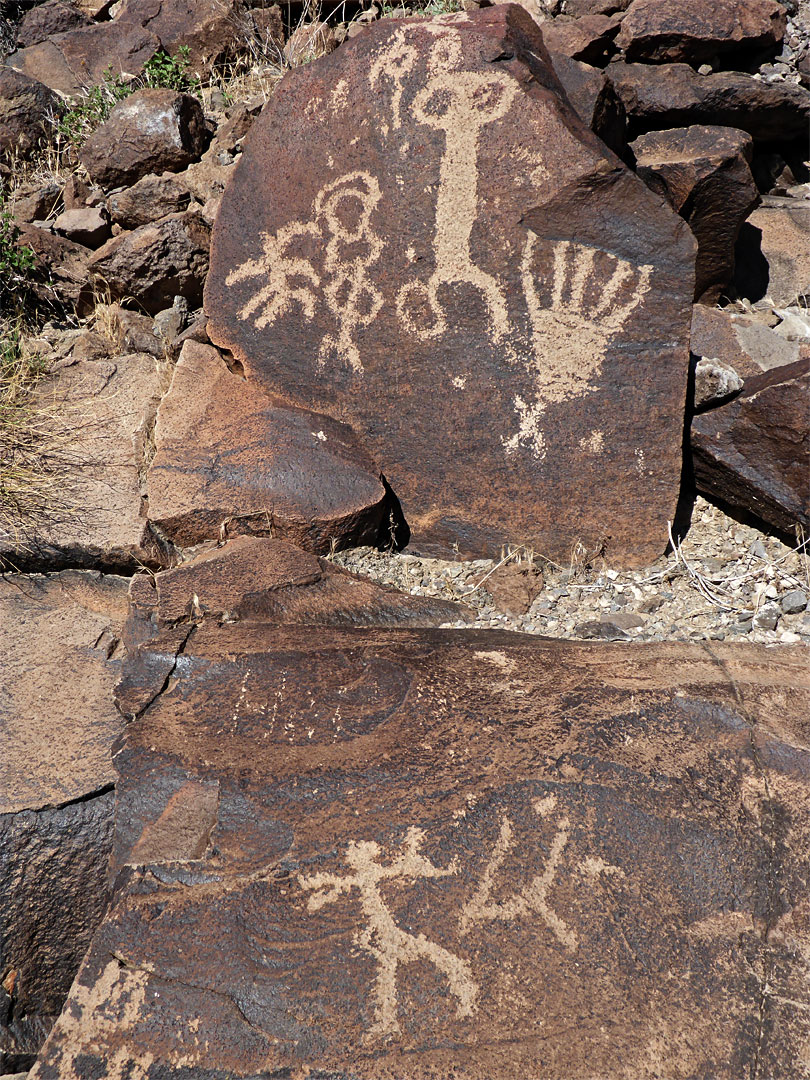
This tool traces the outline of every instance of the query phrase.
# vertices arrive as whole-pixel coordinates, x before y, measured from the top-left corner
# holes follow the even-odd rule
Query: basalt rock
[[[132,186],[119,192],[112,193],[107,200],[107,209],[112,220],[127,230],[139,228],[169,214],[179,213],[187,209],[190,201],[190,194],[183,179],[169,172],[161,176],[151,175],[145,176]]]
[[[22,223],[18,243],[31,249],[36,256],[35,278],[32,282],[32,288],[36,296],[44,303],[48,304],[55,300],[80,313],[86,313],[92,303],[92,290],[89,279],[88,262],[92,253],[84,246],[35,225]]]
[[[619,20],[602,15],[593,14],[569,21],[555,20],[544,23],[542,29],[544,41],[549,50],[592,65],[604,66],[617,50],[614,41],[620,26]]]
[[[766,204],[754,211],[746,223],[742,258],[748,257],[745,263],[741,263],[735,279],[740,294],[756,300],[766,296],[777,308],[798,304],[806,306],[810,295],[810,201],[794,199],[778,200],[766,200]],[[757,279],[757,269],[761,269],[761,276]]]
[[[114,851],[115,903],[96,938],[31,1080],[76,1080],[116,1069],[130,1080],[311,1075],[370,1080],[439,1077],[574,1080],[623,1075],[736,1080],[757,1068],[773,1080],[794,1080],[807,1032],[807,883],[810,830],[806,704],[810,675],[801,650],[719,645],[613,645],[547,641],[489,631],[272,629],[206,622],[165,653],[175,668],[125,734],[114,760],[120,774]]]
[[[622,160],[632,162],[632,158],[628,159],[627,122],[624,104],[616,91],[610,78],[601,70],[553,51],[548,51],[555,73],[563,87],[569,102],[582,121]]]
[[[810,359],[805,359],[747,380],[741,393],[730,403],[695,418],[692,424],[691,440],[695,479],[699,491],[740,513],[751,514],[785,537],[795,540],[797,525],[806,531],[810,524]]]
[[[49,117],[58,114],[60,107],[59,99],[49,88],[36,79],[4,66],[0,71],[0,159],[18,155],[25,158],[44,140],[47,131]]]
[[[27,11],[20,23],[17,33],[17,45],[21,48],[32,46],[47,40],[55,35],[82,27],[92,26],[92,21],[79,8],[62,0],[45,0],[45,2]]]
[[[90,135],[80,151],[80,160],[94,183],[106,189],[132,185],[149,173],[179,172],[203,154],[209,140],[201,105],[192,95],[161,89],[144,89],[134,93],[114,107],[107,120]]]
[[[711,4],[701,0],[682,0],[675,6],[668,0],[634,0],[623,19],[616,44],[624,50],[627,61],[654,63],[686,62],[696,67],[704,63],[728,58],[734,64],[742,64],[749,57],[776,53],[785,33],[786,15],[785,8],[774,0],[715,0]]]
[[[169,392],[160,405],[155,432],[156,453],[148,474],[149,517],[179,547],[246,533],[287,538],[317,553],[326,554],[330,549],[391,539],[389,525],[391,509],[379,470],[348,427],[313,412],[292,408],[231,372],[215,348],[190,341],[184,345]]]
[[[91,938],[105,910],[108,894],[105,877],[112,841],[112,746],[124,725],[111,700],[122,654],[119,642],[127,607],[127,580],[93,573],[70,571],[46,577],[12,575],[0,579],[0,651],[4,657],[0,674],[0,894],[3,898],[0,937],[0,1071],[28,1069],[61,1007]]]
[[[699,357],[715,358],[730,365],[744,378],[760,375],[764,371],[796,362],[800,359],[800,343],[788,341],[763,322],[753,316],[708,307],[704,305],[696,305],[693,311],[691,342],[691,351]]]
[[[329,58],[289,73],[251,129],[216,221],[206,296],[210,340],[231,350],[243,364],[250,384],[350,424],[388,477],[422,550],[496,554],[504,542],[527,542],[554,558],[569,558],[573,544],[607,550],[619,564],[640,564],[660,553],[678,494],[694,243],[684,224],[607,150],[570,108],[551,65],[538,27],[516,5],[499,5],[467,15],[425,20],[383,20],[350,40]]]
[[[650,133],[637,139],[630,147],[636,158],[638,173],[651,188],[665,198],[688,223],[698,242],[696,266],[695,299],[711,305],[733,284],[735,247],[742,224],[759,202],[759,196],[750,167],[753,154],[753,143],[750,135],[738,129],[693,126],[689,128]]]

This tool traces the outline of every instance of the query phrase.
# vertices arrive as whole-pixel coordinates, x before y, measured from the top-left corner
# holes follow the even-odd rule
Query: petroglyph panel
[[[681,221],[606,152],[565,103],[535,24],[515,6],[498,10],[373,26],[328,60],[289,74],[254,129],[215,226],[206,301],[214,340],[238,354],[249,377],[294,403],[347,420],[368,444],[401,501],[416,540],[469,552],[494,551],[504,540],[533,542],[546,553],[567,556],[573,543],[605,547],[629,564],[664,548],[680,481],[681,414],[688,366],[689,294],[693,243]],[[631,467],[638,447],[655,466],[652,480]]]

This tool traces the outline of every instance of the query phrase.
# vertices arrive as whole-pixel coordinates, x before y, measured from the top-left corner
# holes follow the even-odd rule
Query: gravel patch
[[[472,621],[461,620],[448,626],[508,629],[558,638],[655,641],[746,640],[768,644],[810,642],[810,557],[807,545],[798,550],[731,518],[699,497],[694,508],[691,530],[676,549],[640,571],[618,571],[605,564],[560,566],[525,548],[506,550],[502,560],[450,561],[362,548],[335,553],[332,561],[352,572],[411,594],[460,601],[475,615]]]

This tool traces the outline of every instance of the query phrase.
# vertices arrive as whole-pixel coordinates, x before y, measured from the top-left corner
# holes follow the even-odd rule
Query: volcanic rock
[[[633,0],[621,24],[617,45],[624,50],[627,61],[658,63],[686,62],[696,67],[730,55],[734,64],[743,64],[747,57],[776,53],[784,36],[786,24],[785,8],[774,0],[715,0],[708,4],[703,0],[680,0],[676,6],[669,0]]]
[[[602,15],[595,14],[568,21],[556,20],[545,22],[542,27],[543,38],[549,53],[558,53],[575,60],[598,66],[604,66],[612,55],[617,51],[613,41],[619,29],[620,24],[619,20]]]
[[[730,365],[744,378],[760,374],[764,371],[800,360],[800,347],[798,343],[787,341],[762,322],[752,316],[696,305],[693,311],[691,347],[693,353],[700,357],[717,358]]]
[[[105,875],[112,839],[112,745],[124,726],[111,697],[119,668],[121,627],[126,614],[127,580],[85,572],[69,571],[47,577],[12,575],[0,578],[0,840],[0,894],[4,898],[0,928],[0,1070],[28,1068],[60,1009],[108,899]]]
[[[181,46],[188,49],[189,71],[202,75],[211,73],[218,64],[235,56],[239,49],[243,49],[251,28],[241,0],[172,0],[171,4],[163,0],[127,0],[113,26],[123,22],[141,25],[157,38],[163,51],[170,56],[175,56]]]
[[[802,360],[747,380],[742,391],[731,403],[696,417],[692,423],[691,440],[696,486],[708,499],[717,500],[738,512],[753,515],[784,536],[794,539],[796,526],[810,528],[810,360]]]
[[[100,246],[110,237],[110,228],[106,215],[99,209],[95,207],[85,207],[63,211],[56,219],[53,224],[55,230],[69,239],[90,248],[96,248]]]
[[[766,279],[761,282],[764,293],[775,306],[784,307],[796,304],[805,304],[810,296],[810,201],[782,200],[782,205],[761,207],[752,214],[746,223],[746,229],[755,230],[758,249],[767,264],[765,269]],[[747,266],[741,266],[737,278],[737,284],[743,295],[750,296],[750,276],[746,276]]]
[[[115,903],[96,938],[31,1080],[73,1080],[115,1069],[132,1080],[205,1076],[447,1077],[568,1080],[649,1075],[652,1060],[670,1080],[704,1076],[735,1080],[757,1066],[772,1080],[792,1080],[806,1034],[807,875],[810,828],[805,706],[810,678],[801,650],[715,645],[633,646],[544,641],[499,632],[281,629],[206,623],[189,631],[168,685],[127,729],[115,759],[119,780],[113,872],[118,871]]]
[[[88,261],[91,255],[90,249],[35,225],[22,223],[19,227],[18,243],[31,249],[36,257],[35,279],[32,283],[33,292],[45,303],[52,301],[55,293],[59,300],[83,314],[92,303],[92,291],[89,280]]]
[[[527,542],[554,558],[568,558],[576,542],[634,565],[659,554],[677,496],[694,248],[686,226],[613,157],[570,109],[537,29],[517,5],[498,5],[462,17],[379,22],[319,63],[289,73],[251,129],[216,222],[206,300],[211,340],[230,349],[244,365],[249,380],[297,405],[349,422],[382,466],[423,549],[492,554],[506,542]]]
[[[153,565],[163,557],[142,511],[143,475],[151,428],[160,394],[160,377],[152,357],[135,354],[110,360],[67,362],[38,386],[38,427],[46,432],[42,454],[51,486],[45,503],[29,509],[23,502],[0,532],[0,563],[23,569],[51,570],[71,566],[133,570],[140,564]]]
[[[694,407],[702,408],[708,405],[714,406],[736,394],[742,389],[744,382],[735,368],[715,358],[702,358],[696,362],[695,373]]]
[[[17,44],[20,49],[41,43],[58,34],[81,27],[92,26],[92,21],[82,11],[71,3],[67,3],[62,0],[47,0],[26,12],[21,21],[17,31]]]
[[[637,172],[650,188],[665,198],[688,223],[698,242],[696,266],[695,299],[711,305],[731,285],[734,273],[735,244],[742,224],[759,202],[759,196],[750,167],[753,154],[753,143],[750,135],[738,129],[694,126],[687,128],[651,133],[637,139],[631,147],[637,161]]]
[[[565,10],[568,15],[578,18],[587,15],[612,15],[618,12],[626,11],[632,0],[566,0]]]
[[[113,299],[128,298],[136,300],[143,309],[153,314],[171,305],[176,294],[185,296],[194,307],[200,303],[209,260],[210,228],[199,212],[192,210],[183,213],[173,214],[129,232],[123,232],[114,237],[93,254],[88,263],[89,272],[106,288]]]
[[[327,553],[335,547],[389,540],[389,503],[379,470],[348,427],[322,415],[290,407],[229,371],[216,349],[190,341],[185,343],[168,392],[160,406],[155,433],[156,453],[148,474],[149,514],[152,521],[180,547],[247,533],[287,538],[317,553]]]
[[[806,138],[810,116],[810,92],[789,82],[767,83],[738,72],[719,72],[702,76],[685,64],[650,65],[611,63],[607,70],[626,108],[631,139],[652,130],[701,124],[737,128],[749,132],[756,141],[771,142],[776,135],[783,142]]]
[[[549,50],[549,54],[555,73],[563,87],[569,102],[582,121],[622,160],[628,162],[627,123],[624,105],[617,93],[610,78],[602,71],[589,65]]]
[[[80,160],[94,182],[103,188],[130,186],[149,173],[178,172],[203,154],[209,139],[201,106],[198,100],[191,95],[163,89],[144,89],[134,93],[116,105],[105,122],[90,135],[80,151]]]
[[[131,230],[155,221],[167,215],[182,212],[189,206],[190,194],[183,179],[169,172],[161,176],[146,175],[131,187],[111,194],[107,200],[107,208],[112,220],[126,229]]]
[[[4,66],[0,71],[0,158],[10,157],[16,154],[26,158],[46,136],[49,117],[56,115],[60,109],[59,99],[43,83]]]
[[[293,31],[283,49],[283,56],[287,63],[293,67],[308,63],[317,58],[331,52],[337,47],[338,43],[335,33],[327,22],[318,21],[303,23]]]

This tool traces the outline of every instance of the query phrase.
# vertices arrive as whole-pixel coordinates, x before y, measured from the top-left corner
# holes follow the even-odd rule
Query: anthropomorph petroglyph
[[[371,216],[382,198],[378,179],[365,172],[355,170],[324,186],[315,197],[313,221],[288,223],[274,235],[265,232],[262,238],[263,255],[247,262],[229,273],[226,279],[227,286],[257,277],[264,282],[237,314],[240,319],[252,319],[258,330],[273,323],[282,315],[297,307],[307,319],[313,319],[321,297],[335,319],[338,331],[324,336],[317,358],[320,367],[333,352],[357,371],[363,370],[355,335],[358,328],[373,321],[383,305],[383,297],[369,277],[369,268],[378,261],[384,244],[371,227]],[[323,252],[322,269],[318,273],[313,255],[320,246]]]
[[[418,852],[424,833],[411,826],[406,835],[403,851],[387,864],[379,862],[380,848],[375,841],[353,841],[348,844],[345,859],[352,872],[345,876],[321,872],[300,880],[301,888],[314,891],[308,901],[309,911],[315,911],[357,889],[366,926],[356,937],[356,943],[377,961],[377,973],[374,986],[375,1012],[374,1022],[367,1035],[368,1042],[400,1032],[398,1013],[397,973],[399,966],[421,959],[429,961],[444,975],[457,1002],[456,1017],[472,1016],[478,991],[468,962],[427,938],[423,933],[409,934],[396,924],[381,892],[383,881],[412,878],[444,878],[457,874],[457,864],[455,859],[445,868],[437,867]]]
[[[570,837],[568,817],[561,817],[557,824],[557,831],[552,841],[545,867],[519,892],[503,900],[492,899],[497,887],[496,876],[514,844],[512,827],[508,817],[505,813],[501,819],[498,839],[475,894],[463,907],[459,921],[462,934],[466,934],[477,924],[495,920],[510,922],[531,912],[538,913],[560,943],[572,952],[577,946],[577,936],[552,908],[548,900],[548,893],[556,877],[560,862]],[[534,801],[533,807],[538,816],[545,817],[556,808],[556,799],[554,795]]]
[[[534,264],[538,237],[529,229],[522,258],[521,278],[532,329],[533,355],[527,364],[527,372],[534,375],[535,400],[531,402],[516,394],[513,407],[519,419],[517,433],[501,441],[508,454],[525,445],[540,460],[545,456],[546,447],[540,421],[549,405],[579,397],[598,388],[591,381],[600,373],[610,343],[649,292],[653,266],[637,266],[610,253],[570,241],[559,241],[553,245],[550,303],[544,303],[540,296]]]

